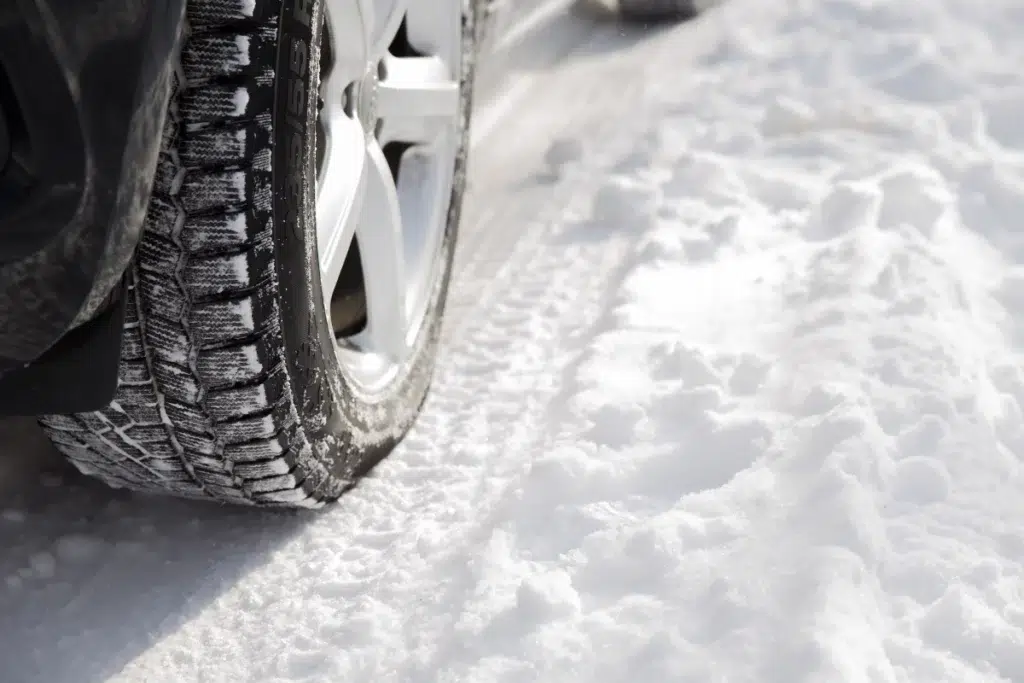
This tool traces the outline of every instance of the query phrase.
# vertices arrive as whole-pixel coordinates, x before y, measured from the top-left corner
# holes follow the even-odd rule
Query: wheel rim
[[[356,388],[367,394],[379,393],[395,380],[413,352],[443,268],[443,257],[461,114],[461,0],[326,0],[318,123],[317,250],[326,309],[336,338],[339,366]]]

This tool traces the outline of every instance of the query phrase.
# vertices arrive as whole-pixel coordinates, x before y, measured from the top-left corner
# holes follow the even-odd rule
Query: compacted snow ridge
[[[631,110],[622,120],[582,126],[536,161],[534,190],[507,188],[525,221],[466,226],[475,247],[457,281],[453,326],[424,415],[406,443],[337,507],[314,515],[259,514],[109,493],[38,457],[0,487],[0,681],[7,683],[331,683],[339,681],[475,683],[1024,683],[1024,238],[1024,5],[1014,0],[789,0],[733,0],[698,21],[623,43],[612,57],[592,46],[546,75],[536,73],[521,106],[574,112],[558,78],[612,87],[629,65]],[[703,55],[687,52],[700,35],[717,35]],[[500,122],[479,149],[502,146]]]

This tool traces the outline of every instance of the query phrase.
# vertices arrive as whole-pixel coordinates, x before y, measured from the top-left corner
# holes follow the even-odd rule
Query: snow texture
[[[476,307],[458,318],[423,418],[405,445],[338,507],[319,514],[283,516],[118,496],[63,471],[27,472],[62,483],[57,490],[14,472],[17,488],[0,484],[0,679],[7,683],[438,681],[444,682],[1017,683],[1024,681],[1024,239],[1018,225],[1024,213],[1024,8],[1014,0],[825,0],[778,2],[736,0],[696,24],[662,31],[621,49],[643,91],[631,117],[556,144],[540,171],[549,201],[526,207],[530,218],[489,279],[456,283]],[[681,73],[679,55],[699,31],[720,35],[691,72]],[[591,54],[578,72],[595,80],[622,73]]]

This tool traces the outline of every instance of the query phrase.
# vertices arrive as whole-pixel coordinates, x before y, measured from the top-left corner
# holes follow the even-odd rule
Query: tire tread
[[[177,66],[154,187],[136,260],[128,275],[128,300],[117,395],[106,409],[85,414],[43,416],[40,421],[54,443],[76,467],[114,486],[224,502],[311,508],[320,505],[336,487],[323,486],[329,475],[314,463],[291,401],[279,330],[270,205],[270,110],[273,73],[263,66],[273,61],[279,0],[207,0],[187,4],[188,34]]]

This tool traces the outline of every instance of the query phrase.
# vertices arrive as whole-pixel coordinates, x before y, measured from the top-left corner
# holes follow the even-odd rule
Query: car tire
[[[462,3],[462,63],[454,164],[437,273],[431,285],[419,331],[390,383],[369,396],[343,371],[320,282],[316,240],[316,66],[320,64],[321,0],[188,0],[188,33],[182,50],[163,138],[160,162],[138,252],[128,274],[127,310],[117,393],[108,407],[95,412],[39,418],[55,446],[80,470],[116,487],[204,500],[276,507],[317,507],[338,498],[391,451],[411,427],[426,396],[435,360],[464,191],[472,76],[478,38],[476,2]]]

